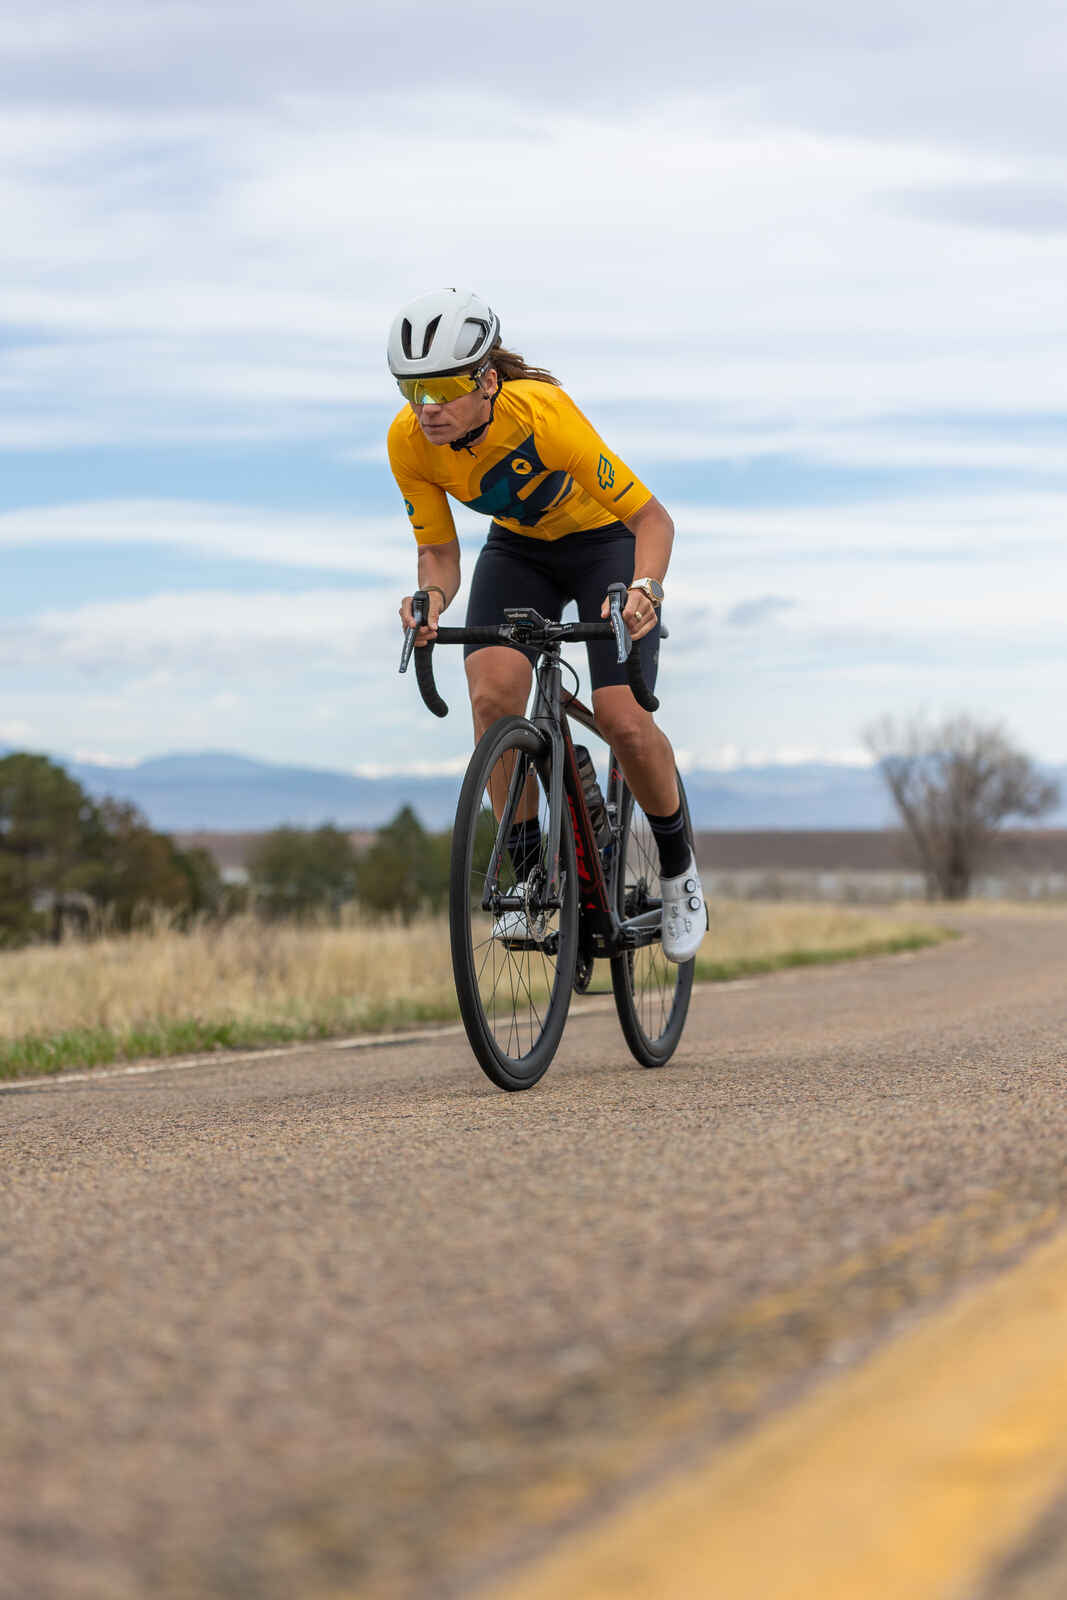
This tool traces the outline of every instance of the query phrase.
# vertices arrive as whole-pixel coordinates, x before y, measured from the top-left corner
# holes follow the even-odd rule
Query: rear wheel
[[[450,925],[453,968],[462,1019],[473,1051],[487,1076],[503,1090],[528,1089],[540,1079],[554,1056],[566,1021],[577,958],[577,887],[573,834],[565,818],[561,829],[559,905],[548,904],[549,760],[547,740],[525,718],[509,717],[497,721],[480,740],[468,768],[458,804],[452,847],[450,893]],[[540,847],[530,843],[529,830],[517,862],[507,848],[516,822],[537,817]],[[501,896],[511,898],[511,908],[499,906]]]
[[[663,1066],[675,1052],[685,1024],[694,977],[695,960],[679,965],[666,960],[658,936],[655,941],[638,949],[625,951],[611,960],[611,974],[616,1007],[624,1036],[633,1055],[645,1068]],[[620,785],[616,910],[623,920],[660,908],[660,870],[658,849],[646,817],[625,784]],[[687,834],[691,839],[691,827],[684,789],[679,777],[678,786]]]

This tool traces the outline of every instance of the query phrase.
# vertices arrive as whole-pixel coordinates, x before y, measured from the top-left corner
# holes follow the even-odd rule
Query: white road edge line
[[[463,1034],[463,1024],[447,1024],[422,1030],[357,1036],[344,1039],[300,1042],[261,1050],[238,1052],[216,1051],[188,1057],[165,1058],[121,1067],[94,1069],[33,1077],[0,1084],[0,1093],[17,1090],[49,1088],[56,1090],[71,1085],[201,1068],[219,1068],[261,1060],[290,1056],[312,1049],[346,1051],[432,1041]],[[610,1009],[614,1001],[598,998],[572,1006],[568,1020],[579,1020],[584,1016]]]

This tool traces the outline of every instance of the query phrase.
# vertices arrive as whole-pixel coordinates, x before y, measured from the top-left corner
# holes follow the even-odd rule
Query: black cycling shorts
[[[467,627],[489,626],[503,621],[505,608],[531,607],[548,619],[559,620],[568,601],[575,600],[580,621],[601,621],[601,608],[611,582],[630,583],[634,576],[634,535],[622,522],[599,528],[574,532],[551,542],[517,534],[494,522],[474,568],[466,619]],[[586,642],[592,689],[627,683],[626,666],[616,661],[616,646],[613,640]],[[655,684],[659,654],[659,620],[655,628],[638,642],[643,672],[650,689]],[[486,646],[466,644],[464,657]],[[536,661],[537,650],[523,649],[530,661]]]

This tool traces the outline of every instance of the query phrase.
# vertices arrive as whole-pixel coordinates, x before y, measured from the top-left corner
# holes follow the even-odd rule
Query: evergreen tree
[[[361,902],[373,911],[398,913],[406,923],[422,910],[439,911],[447,904],[449,878],[450,838],[448,834],[429,834],[411,808],[405,805],[391,821],[379,831],[375,841],[359,860],[356,886]]]
[[[96,804],[62,768],[42,755],[16,753],[0,760],[0,944],[16,945],[34,938],[59,935],[67,909],[76,908],[83,927],[94,911],[106,914],[113,925],[129,929],[140,907],[163,907],[178,913],[216,909],[221,900],[222,882],[213,861],[204,852],[182,853],[169,836],[155,832],[133,805],[108,799]]]
[[[349,835],[330,823],[313,831],[282,827],[266,835],[249,857],[248,864],[254,903],[271,917],[304,916],[325,911],[334,913],[355,897],[357,872],[356,856]]]

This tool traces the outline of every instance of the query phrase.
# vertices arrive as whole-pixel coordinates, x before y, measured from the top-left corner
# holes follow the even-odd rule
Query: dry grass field
[[[342,926],[265,924],[250,916],[181,933],[160,919],[150,928],[127,937],[32,948],[0,955],[0,1076],[12,1077],[122,1059],[376,1030],[457,1016],[446,919],[424,919],[409,926],[353,919]],[[712,906],[712,925],[698,958],[698,978],[721,980],[780,967],[919,947],[946,937],[946,932],[914,909],[869,911],[827,906],[720,901]]]

